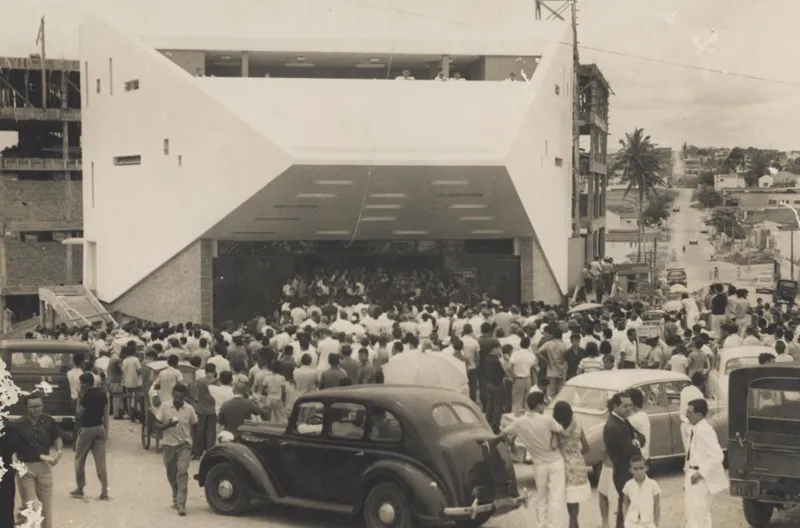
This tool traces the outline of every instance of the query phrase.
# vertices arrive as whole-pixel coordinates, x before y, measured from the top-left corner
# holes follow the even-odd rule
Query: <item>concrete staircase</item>
[[[105,325],[110,323],[116,326],[116,321],[90,290],[81,285],[74,286],[62,286],[39,289],[39,295],[42,306],[41,312],[44,325],[50,328],[54,327],[56,318],[69,326]]]

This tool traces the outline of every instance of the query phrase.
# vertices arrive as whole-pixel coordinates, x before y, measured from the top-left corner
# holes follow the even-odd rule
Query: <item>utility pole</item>
[[[41,83],[42,109],[46,109],[47,107],[48,94],[47,79],[46,56],[45,25],[45,21],[44,16],[41,16],[39,31],[37,37],[37,42],[40,46],[41,74],[42,78]]]

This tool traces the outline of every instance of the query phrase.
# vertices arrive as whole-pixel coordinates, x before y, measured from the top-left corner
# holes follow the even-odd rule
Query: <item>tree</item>
[[[708,223],[715,227],[718,232],[723,233],[734,239],[742,239],[746,238],[746,232],[744,228],[741,224],[734,210],[717,208],[713,211]]]
[[[664,222],[670,217],[675,197],[673,192],[665,191],[649,199],[643,215],[645,227],[656,226]]]
[[[714,173],[711,171],[703,171],[700,175],[698,179],[698,184],[702,184],[710,187],[714,187]]]
[[[745,155],[745,151],[739,147],[734,147],[730,152],[723,164],[723,168],[726,173],[731,173],[736,171],[744,163]]]
[[[714,189],[710,187],[702,187],[695,190],[694,199],[704,208],[713,208],[722,205],[723,201],[722,195]]]
[[[617,154],[614,169],[623,171],[621,182],[626,185],[625,197],[633,190],[638,194],[639,228],[638,237],[638,262],[642,261],[642,245],[645,225],[644,216],[646,204],[645,200],[658,195],[658,191],[666,187],[664,180],[660,177],[660,167],[654,144],[652,143],[649,135],[645,135],[642,128],[636,128],[633,133],[626,133],[626,138],[619,141],[621,147]]]
[[[769,163],[770,163],[768,158],[763,152],[758,152],[751,158],[751,165],[745,176],[745,182],[748,187],[758,187],[758,182],[759,178],[768,173]]]

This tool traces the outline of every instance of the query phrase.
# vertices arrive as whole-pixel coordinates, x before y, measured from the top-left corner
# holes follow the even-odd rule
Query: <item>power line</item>
[[[729,71],[725,69],[711,68],[628,53],[578,44],[579,49],[658,64],[727,76],[777,84],[788,86],[800,86],[800,82],[789,81],[784,79],[779,79],[750,74]],[[377,5],[357,0],[341,0],[348,3],[365,7],[426,19],[453,23],[457,25],[494,32],[502,35],[522,37],[560,44],[572,47],[573,43],[527,34],[499,29],[468,22],[458,21],[444,17],[435,16],[392,7]]]

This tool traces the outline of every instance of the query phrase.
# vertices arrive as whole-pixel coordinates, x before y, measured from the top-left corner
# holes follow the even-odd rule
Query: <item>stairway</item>
[[[106,325],[110,323],[116,326],[116,322],[90,290],[81,285],[75,286],[62,286],[39,289],[40,301],[46,305],[48,312],[52,309],[52,315],[44,320],[51,321],[57,317],[60,321],[70,326]]]

